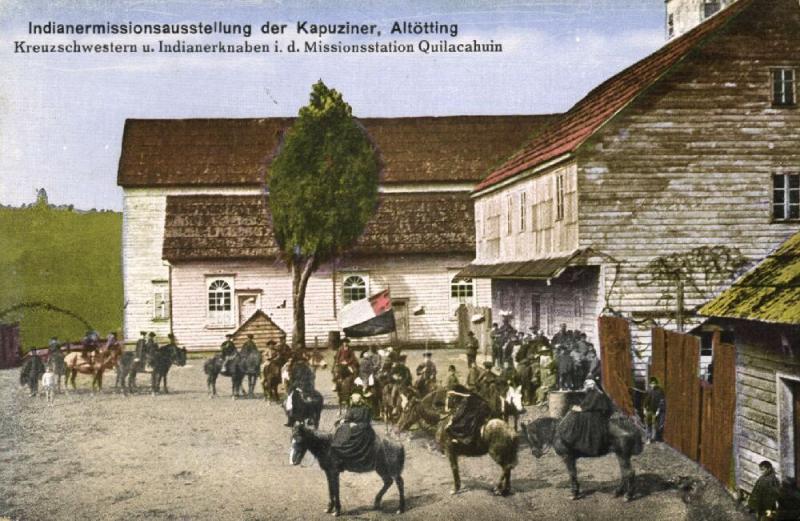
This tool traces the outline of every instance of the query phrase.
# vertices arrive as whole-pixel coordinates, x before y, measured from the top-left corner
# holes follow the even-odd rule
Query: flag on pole
[[[342,308],[340,315],[340,321],[343,330],[346,335],[354,338],[371,336],[389,333],[395,331],[395,321],[389,291],[388,289],[367,298],[352,302]]]

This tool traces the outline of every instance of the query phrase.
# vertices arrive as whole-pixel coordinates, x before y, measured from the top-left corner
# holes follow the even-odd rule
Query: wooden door
[[[794,452],[795,476],[796,478],[800,477],[800,384],[796,383],[791,386],[793,405],[793,423],[794,445]]]
[[[535,327],[538,330],[541,326],[541,299],[539,294],[532,294],[531,297],[531,326]]]
[[[393,340],[399,343],[403,343],[408,342],[409,336],[409,326],[408,303],[406,300],[393,300],[392,304],[395,320],[395,325],[396,329],[393,335]]]

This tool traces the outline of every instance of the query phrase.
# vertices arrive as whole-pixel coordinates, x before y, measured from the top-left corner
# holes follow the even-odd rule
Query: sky
[[[257,0],[220,1],[88,0],[0,0],[0,204],[16,206],[34,201],[37,187],[45,187],[52,204],[73,204],[77,208],[122,209],[122,190],[115,184],[124,123],[127,118],[232,118],[294,116],[307,101],[311,85],[319,79],[343,93],[357,117],[381,117],[506,114],[539,114],[565,111],[599,83],[665,44],[664,0],[539,0],[356,2]],[[247,54],[119,53],[16,53],[16,41],[28,44],[103,43],[135,44],[184,41],[188,44],[220,42],[287,45],[292,38],[299,43],[320,38],[296,34],[296,22],[377,24],[382,37],[330,35],[322,39],[329,43],[401,42],[415,44],[421,39],[459,43],[475,41],[502,43],[502,53],[466,54],[342,54],[286,53]],[[219,22],[252,25],[253,33],[249,39],[239,35],[154,36],[150,35],[29,35],[28,25],[51,22],[66,24],[108,23],[133,24]],[[459,36],[408,36],[388,34],[394,21],[458,24]],[[289,24],[283,36],[261,35],[260,26],[266,22]]]

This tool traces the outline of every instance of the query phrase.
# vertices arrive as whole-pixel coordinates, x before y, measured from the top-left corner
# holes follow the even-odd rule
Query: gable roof
[[[260,259],[277,259],[280,253],[276,244],[269,217],[265,197],[256,195],[189,195],[185,196],[168,196],[162,257],[171,262],[202,260]],[[475,253],[473,204],[467,192],[422,193],[386,193],[379,196],[379,206],[364,233],[349,253],[365,255]]]
[[[735,282],[718,296],[700,308],[699,314],[706,316],[763,321],[776,323],[800,325],[800,232],[797,232],[761,262]]]
[[[124,187],[214,186],[258,186],[262,184],[284,133],[293,122],[294,118],[246,119],[126,120],[117,183]],[[478,182],[488,170],[500,163],[554,118],[550,115],[528,116],[468,116],[359,119],[379,151],[383,165],[382,183],[439,182]]]
[[[492,187],[525,171],[574,151],[647,88],[659,79],[690,52],[751,4],[754,0],[739,0],[695,28],[666,44],[655,52],[607,80],[591,91],[568,111],[559,117],[548,127],[498,168],[494,170],[475,187],[475,193]]]

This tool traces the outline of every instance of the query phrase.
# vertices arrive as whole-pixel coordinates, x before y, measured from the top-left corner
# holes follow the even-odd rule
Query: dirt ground
[[[229,380],[220,376],[218,399],[207,397],[201,359],[190,359],[186,367],[172,369],[169,376],[170,395],[150,396],[147,392],[125,397],[112,391],[114,372],[106,374],[106,389],[94,396],[88,390],[89,377],[79,376],[79,392],[57,396],[53,406],[17,387],[18,370],[0,371],[0,518],[27,520],[115,519],[288,520],[326,519],[327,489],[324,476],[309,453],[301,466],[289,465],[290,433],[282,409],[261,399],[231,400]],[[707,520],[748,519],[713,478],[662,444],[649,445],[633,462],[637,475],[637,498],[628,504],[612,496],[619,472],[614,456],[579,461],[579,474],[586,497],[572,502],[563,462],[551,453],[536,461],[523,442],[519,464],[512,474],[513,495],[502,499],[489,493],[500,471],[488,457],[461,459],[461,475],[467,490],[452,497],[450,467],[442,455],[430,448],[430,438],[417,432],[402,439],[406,449],[405,477],[408,512],[396,517],[398,497],[394,486],[387,492],[382,513],[369,509],[381,482],[376,473],[342,475],[342,515],[349,519],[397,518],[426,520],[517,519],[590,520]],[[331,430],[336,414],[328,372],[317,375],[317,386],[327,399],[320,429]],[[464,356],[453,350],[434,354],[441,373],[452,362],[465,374]],[[422,359],[419,352],[409,355],[411,369]],[[375,431],[384,436],[383,424],[377,423]],[[149,375],[140,375],[139,384],[147,383]],[[543,413],[532,407],[527,417]]]

